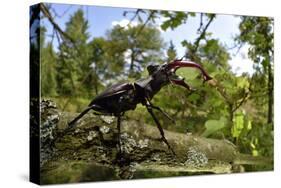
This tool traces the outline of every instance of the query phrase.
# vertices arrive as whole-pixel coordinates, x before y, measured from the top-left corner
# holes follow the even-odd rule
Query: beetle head
[[[159,71],[159,70],[161,66],[162,65],[153,64],[151,64],[147,66],[147,68],[149,75],[152,75]]]
[[[149,65],[147,68],[149,75],[151,75],[159,79],[160,77],[162,81],[166,82],[170,82],[177,85],[182,86],[188,89],[190,89],[190,88],[186,82],[185,82],[183,77],[176,75],[176,71],[180,68],[186,67],[190,67],[195,68],[200,70],[203,76],[204,81],[207,81],[212,79],[203,68],[201,65],[195,63],[190,61],[174,60],[172,62],[163,64],[161,65]]]

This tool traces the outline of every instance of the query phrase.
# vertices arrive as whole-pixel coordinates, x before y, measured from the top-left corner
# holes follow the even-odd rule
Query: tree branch
[[[215,14],[212,14],[210,17],[210,18],[207,24],[206,25],[203,29],[200,35],[196,40],[194,43],[195,49],[194,47],[192,52],[195,53],[197,50],[199,46],[200,41],[205,38],[206,32],[211,23],[215,17]],[[202,27],[200,24],[200,28]]]
[[[150,10],[150,13],[148,17],[144,23],[135,34],[134,37],[137,37],[142,31],[148,23],[153,17],[154,15],[157,11],[152,10],[151,12]]]
[[[197,30],[197,31],[199,34],[203,26],[203,15],[205,14],[201,13],[200,16],[200,24],[198,29]]]
[[[233,113],[244,104],[249,97],[249,92],[245,93],[245,94],[240,102],[237,104],[235,106],[232,110]]]
[[[144,28],[153,17],[157,11],[153,10],[151,10],[146,20],[138,30],[137,30],[133,36],[135,38],[141,33]],[[139,16],[140,13],[146,13],[145,11],[141,9],[137,9],[136,11],[125,11],[123,14],[125,17],[127,13],[134,13],[134,16],[131,18],[129,23],[127,24],[129,25],[135,20],[137,16]]]
[[[62,37],[64,39],[66,39],[73,43],[75,46],[75,41],[66,33],[61,29],[59,25],[55,22],[48,9],[44,4],[45,3],[40,3],[40,9],[44,15],[50,22],[59,33]]]

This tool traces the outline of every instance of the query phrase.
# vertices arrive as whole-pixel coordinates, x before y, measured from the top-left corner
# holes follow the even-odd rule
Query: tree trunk
[[[132,48],[131,50],[130,65],[130,75],[133,75],[134,71],[135,56],[135,52]]]
[[[274,83],[272,82],[274,82],[272,72],[272,66],[269,61],[268,66],[268,118],[267,123],[270,124],[273,122],[273,99],[274,101],[273,96],[274,98],[273,93],[273,87]]]

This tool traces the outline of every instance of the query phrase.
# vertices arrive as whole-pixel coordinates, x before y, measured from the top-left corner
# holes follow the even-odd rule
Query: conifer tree
[[[90,93],[92,90],[92,70],[90,58],[91,51],[87,42],[89,38],[88,27],[89,29],[88,21],[85,20],[83,12],[80,8],[79,10],[72,15],[70,19],[66,24],[66,28],[65,33],[72,37],[72,41],[67,40],[63,40],[59,47],[59,53],[58,70],[57,68],[58,73],[57,77],[59,94],[63,95],[76,95],[83,94],[85,97],[85,93]]]

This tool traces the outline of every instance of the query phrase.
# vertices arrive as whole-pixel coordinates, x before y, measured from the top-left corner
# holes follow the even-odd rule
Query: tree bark
[[[268,104],[268,118],[267,123],[269,124],[273,123],[273,96],[274,98],[273,93],[273,85],[274,85],[273,83],[274,81],[272,73],[272,66],[269,61],[268,66],[268,101],[269,99]]]

